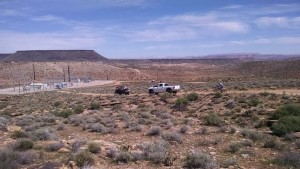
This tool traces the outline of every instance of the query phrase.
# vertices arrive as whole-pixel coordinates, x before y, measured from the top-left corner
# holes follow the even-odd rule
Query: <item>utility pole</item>
[[[36,80],[35,67],[34,62],[33,64],[33,80],[35,81]]]
[[[63,75],[64,83],[66,79],[65,78],[65,69],[63,67]]]
[[[71,82],[70,75],[70,66],[68,64],[68,78],[69,82]]]

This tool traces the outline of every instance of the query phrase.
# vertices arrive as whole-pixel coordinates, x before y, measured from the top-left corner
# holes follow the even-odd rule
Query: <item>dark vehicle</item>
[[[115,92],[116,94],[120,94],[121,95],[122,94],[129,95],[130,89],[126,86],[117,86]]]

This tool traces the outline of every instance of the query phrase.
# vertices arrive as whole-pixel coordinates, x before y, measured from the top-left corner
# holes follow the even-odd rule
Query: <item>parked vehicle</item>
[[[180,89],[180,85],[170,85],[167,83],[157,83],[159,84],[149,87],[148,90],[149,94],[156,94],[165,92],[172,93],[176,94]]]
[[[123,95],[121,94],[129,95],[130,89],[126,86],[117,86],[115,92],[117,94]]]

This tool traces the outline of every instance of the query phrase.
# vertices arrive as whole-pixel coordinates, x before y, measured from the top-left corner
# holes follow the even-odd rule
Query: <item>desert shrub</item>
[[[19,139],[21,140],[17,140],[17,142],[13,144],[14,149],[22,151],[24,151],[32,148],[34,144],[31,140],[27,139]]]
[[[96,123],[92,124],[90,129],[91,129],[92,132],[106,133],[107,132],[107,128],[103,125],[99,123]]]
[[[244,129],[246,130],[242,130],[241,133],[243,137],[244,135],[244,137],[249,139],[255,142],[260,140],[263,139],[264,135],[263,134],[253,130]]]
[[[192,93],[187,94],[186,98],[190,101],[193,101],[198,100],[199,96],[197,93],[194,92]]]
[[[59,131],[66,129],[65,128],[65,124],[62,123],[58,125],[56,129]]]
[[[271,127],[272,132],[276,135],[278,136],[282,136],[286,134],[300,131],[300,116],[285,116],[280,118],[277,123],[274,123]]]
[[[274,148],[278,150],[282,150],[284,147],[284,145],[282,144],[274,138],[273,137],[269,137],[271,138],[266,139],[263,146],[265,148]]]
[[[136,123],[130,123],[129,126],[129,131],[139,132],[142,131],[143,127],[142,129],[142,126]]]
[[[16,130],[12,132],[14,133],[11,134],[11,137],[15,139],[18,138],[27,138],[28,137],[28,133],[24,131],[20,130]]]
[[[151,114],[147,112],[142,112],[138,115],[142,118],[149,119],[151,116]]]
[[[146,135],[151,136],[160,135],[161,133],[161,127],[157,126],[152,126],[146,134]]]
[[[75,139],[71,144],[71,152],[77,152],[82,146],[86,144],[86,140],[82,139]]]
[[[176,132],[166,132],[162,134],[162,138],[167,141],[171,142],[175,142],[174,141],[180,144],[183,143],[183,140],[180,134]]]
[[[284,153],[277,156],[273,161],[276,165],[285,166],[291,168],[289,167],[300,168],[300,163],[300,153],[298,152],[284,152]]]
[[[0,102],[0,110],[5,108],[9,105],[8,104],[4,102]]]
[[[55,101],[53,105],[56,107],[57,107],[63,104],[62,103],[61,101]]]
[[[234,143],[229,144],[227,150],[227,151],[231,153],[235,153],[239,151],[242,146],[241,143],[237,142],[232,142]]]
[[[37,153],[36,153],[33,151],[23,151],[25,152],[21,152],[20,151],[19,156],[17,160],[17,164],[18,163],[22,165],[26,165],[31,163],[38,157]]]
[[[6,124],[10,121],[8,119],[4,117],[0,117],[0,123],[5,124]]]
[[[208,130],[207,127],[201,127],[203,128],[198,128],[200,129],[196,130],[195,134],[208,134]]]
[[[80,152],[77,154],[76,154],[75,158],[75,162],[78,167],[82,167],[86,165],[93,165],[94,163],[94,159],[90,153],[86,151],[82,151]]]
[[[92,110],[97,110],[101,107],[100,104],[101,103],[95,102],[91,102],[90,105],[89,109]]]
[[[237,162],[235,158],[231,158],[227,159],[223,161],[220,163],[221,167],[226,168],[230,168],[228,167],[233,166],[237,164]]]
[[[6,131],[7,129],[7,127],[6,126],[9,121],[9,120],[3,117],[0,117],[0,131]]]
[[[143,150],[145,157],[145,159],[149,161],[154,164],[157,164],[162,163],[168,158],[169,152],[169,143],[164,141],[156,141],[152,143],[145,144]]]
[[[232,99],[228,100],[225,104],[225,108],[226,107],[230,109],[234,109],[236,106],[236,104],[234,100]]]
[[[69,109],[65,109],[61,111],[56,110],[49,112],[51,113],[55,115],[55,116],[67,118],[73,114],[73,111]]]
[[[182,97],[178,98],[175,102],[175,108],[179,110],[185,110],[189,102],[188,99],[185,98],[185,97]]]
[[[101,152],[101,148],[100,145],[94,142],[92,142],[88,144],[88,148],[89,152],[96,154],[97,153]]]
[[[161,95],[160,94],[160,98],[161,100],[166,102],[168,99],[172,98],[172,94],[167,92],[165,93]]]
[[[204,117],[204,118],[206,125],[214,126],[218,126],[219,127],[224,125],[224,123],[222,119],[216,114],[214,113],[209,114],[208,116]]]
[[[179,132],[182,133],[186,133],[188,130],[188,126],[186,125],[184,125],[180,127]]]
[[[260,102],[261,101],[256,98],[251,98],[248,104],[249,106],[256,107]]]
[[[112,158],[112,159],[117,157],[118,153],[118,152],[119,151],[114,148],[110,147],[109,146],[108,151],[106,155],[107,157]]]
[[[47,145],[47,150],[50,151],[57,151],[62,148],[63,148],[64,144],[61,142],[53,142]]]
[[[76,105],[73,109],[74,113],[77,114],[83,113],[84,109],[85,108],[81,105]]]
[[[239,143],[243,146],[249,147],[253,147],[254,146],[254,142],[252,141],[253,140],[247,139],[242,141]]]
[[[214,95],[214,98],[221,98],[222,97],[222,93],[218,92],[217,91]]]
[[[19,167],[18,163],[17,162],[18,157],[19,159],[19,154],[18,154],[12,150],[10,149],[2,149],[4,150],[0,150],[0,169],[18,169]]]
[[[289,116],[300,116],[300,104],[286,104],[288,105],[284,105],[278,108],[274,114],[272,115],[271,119],[278,119],[282,117]]]
[[[219,168],[218,165],[213,159],[210,155],[200,152],[195,152],[188,154],[184,160],[184,167],[187,168],[192,169],[196,168],[207,169],[214,169]]]
[[[30,137],[34,140],[44,141],[47,140],[53,140],[57,138],[57,137],[54,132],[54,131],[49,128],[42,128],[38,129],[34,131],[30,134]]]
[[[131,154],[127,151],[120,151],[118,155],[115,160],[116,162],[129,163],[127,162],[131,161]]]

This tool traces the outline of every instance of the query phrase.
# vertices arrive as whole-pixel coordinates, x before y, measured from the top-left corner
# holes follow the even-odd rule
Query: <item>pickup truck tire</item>
[[[151,88],[148,92],[150,93],[148,94],[154,94],[154,92]]]
[[[172,89],[171,88],[167,88],[166,90],[167,91],[165,92],[172,93]]]

